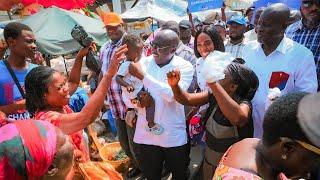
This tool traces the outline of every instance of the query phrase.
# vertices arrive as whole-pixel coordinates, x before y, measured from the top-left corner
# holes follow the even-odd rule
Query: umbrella
[[[36,3],[41,5],[45,7],[46,8],[54,6],[64,9],[68,10],[73,9],[80,8],[84,8],[89,4],[93,4],[95,0],[21,0],[21,3],[26,6],[30,5],[31,4]]]
[[[40,52],[45,54],[56,55],[62,55],[72,53],[77,51],[81,48],[78,42],[73,39],[71,35],[71,31],[75,25],[79,25],[83,26],[86,32],[93,38],[96,43],[100,46],[108,40],[104,26],[101,20],[93,18],[55,7],[50,7],[52,8],[43,9],[37,13],[22,20],[22,23],[28,25],[33,31],[37,39],[37,45]]]

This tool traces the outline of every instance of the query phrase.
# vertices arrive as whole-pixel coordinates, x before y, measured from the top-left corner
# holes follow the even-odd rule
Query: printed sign
[[[249,8],[249,7],[253,5],[252,0],[225,0],[225,2],[226,6],[230,7],[233,10],[245,10]]]
[[[223,4],[223,0],[188,0],[188,6],[189,12],[195,12],[208,10],[210,9],[221,8]]]
[[[301,4],[300,0],[258,0],[254,3],[256,8],[262,7],[265,6],[265,7],[271,4],[278,3],[283,3],[287,5],[289,7],[293,9],[299,9],[300,7],[300,2]]]

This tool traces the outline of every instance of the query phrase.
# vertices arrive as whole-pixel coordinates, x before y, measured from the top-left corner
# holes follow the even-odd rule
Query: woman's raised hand
[[[177,70],[173,70],[167,73],[167,78],[168,84],[172,87],[177,86],[180,80],[180,71],[176,69]]]
[[[123,45],[119,47],[115,52],[110,63],[109,68],[107,72],[108,75],[110,76],[114,76],[117,72],[119,67],[119,63],[124,60],[126,59],[125,53],[128,51],[127,46],[128,45]]]

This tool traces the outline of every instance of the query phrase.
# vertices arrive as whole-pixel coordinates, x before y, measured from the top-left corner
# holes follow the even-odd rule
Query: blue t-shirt
[[[11,75],[7,68],[2,60],[0,60],[0,74],[1,72],[0,79],[0,106],[2,106],[12,104],[20,100],[23,100],[22,96]],[[30,63],[28,63],[28,68],[23,70],[13,70],[22,88],[24,89],[24,84],[25,78],[28,72],[32,70],[33,68],[37,67],[37,65]],[[16,119],[29,119],[30,117],[29,113],[25,110],[20,110],[12,114],[6,115],[9,117],[7,118]]]

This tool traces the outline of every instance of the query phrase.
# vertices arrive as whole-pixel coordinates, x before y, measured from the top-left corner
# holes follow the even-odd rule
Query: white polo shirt
[[[300,91],[309,92],[317,92],[317,80],[316,69],[312,52],[305,47],[285,37],[283,39],[275,51],[270,54],[271,55],[266,56],[261,46],[257,41],[253,41],[246,45],[243,52],[243,58],[246,62],[246,65],[255,72],[259,79],[259,85],[254,98],[252,101],[253,109],[254,131],[254,137],[261,138],[263,133],[262,125],[265,113],[268,92],[269,88],[279,87],[282,95],[292,92]]]
[[[170,71],[175,69],[179,69],[181,73],[181,77],[179,85],[185,92],[190,85],[193,78],[193,72],[194,74],[193,66],[187,61],[178,56],[174,56],[170,63],[160,68],[156,63],[152,55],[151,56],[143,58],[139,61],[145,73],[143,81],[144,87],[152,96],[155,102],[155,110],[154,121],[159,124],[164,128],[164,132],[160,135],[155,135],[145,130],[147,123],[144,108],[138,108],[138,116],[134,138],[134,142],[140,144],[154,145],[164,147],[174,147],[181,146],[187,143],[186,124],[184,106],[175,101],[171,87],[167,84],[167,78],[166,74]]]

